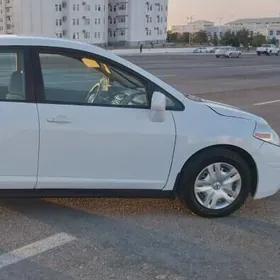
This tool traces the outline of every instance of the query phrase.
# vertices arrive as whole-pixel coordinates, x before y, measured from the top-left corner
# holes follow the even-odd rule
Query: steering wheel
[[[94,103],[94,102],[100,94],[102,92],[100,91],[104,82],[105,83],[107,82],[107,78],[106,77],[102,77],[104,78],[101,78],[99,82],[98,82],[92,87],[87,95],[86,100],[87,103]]]
[[[96,98],[99,94],[101,86],[101,81],[98,82],[91,88],[86,97],[86,102],[89,103],[93,103]]]

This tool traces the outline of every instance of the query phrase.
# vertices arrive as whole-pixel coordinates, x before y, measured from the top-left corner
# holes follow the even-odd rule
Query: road
[[[85,280],[130,279],[134,280],[167,279],[177,280],[250,279],[280,279],[279,259],[280,255],[280,195],[257,201],[249,200],[243,209],[231,217],[212,220],[199,218],[184,210],[177,201],[149,199],[58,199],[36,200],[0,200],[0,280],[30,280],[45,279],[65,280],[80,279]],[[205,98],[235,105],[265,117],[280,134],[280,57],[269,57],[245,56],[240,59],[217,59],[212,56],[189,56],[171,55],[169,56],[131,56],[127,59],[137,64],[170,83],[183,92],[195,94]]]

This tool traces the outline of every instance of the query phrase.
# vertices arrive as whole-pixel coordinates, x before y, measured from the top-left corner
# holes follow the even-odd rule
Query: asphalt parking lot
[[[182,208],[177,201],[149,199],[58,199],[32,200],[0,200],[0,280],[64,280],[81,279],[85,280],[130,279],[134,280],[163,279],[174,280],[193,279],[197,280],[230,279],[252,280],[259,279],[280,279],[280,193],[272,197],[257,201],[248,201],[245,207],[233,216],[221,219],[210,220],[197,217]],[[231,104],[265,117],[280,134],[280,57],[259,57],[252,55],[245,55],[240,59],[218,59],[210,55],[200,56],[160,55],[158,56],[129,56],[128,59],[170,83],[183,92],[195,94],[205,98]]]

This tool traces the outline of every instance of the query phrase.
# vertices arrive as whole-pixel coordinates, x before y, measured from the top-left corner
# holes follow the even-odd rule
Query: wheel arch
[[[216,144],[218,145],[214,145],[206,147],[200,150],[195,153],[185,162],[176,179],[176,184],[175,188],[176,190],[179,184],[180,178],[180,177],[182,170],[187,167],[187,166],[193,159],[194,158],[202,153],[206,152],[209,150],[216,148],[224,148],[232,151],[237,153],[237,154],[243,158],[248,165],[251,171],[252,178],[251,195],[252,196],[254,196],[257,188],[258,180],[258,173],[256,164],[252,156],[245,150],[237,146],[226,144]]]

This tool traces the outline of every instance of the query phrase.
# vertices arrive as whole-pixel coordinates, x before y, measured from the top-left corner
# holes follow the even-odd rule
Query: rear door
[[[0,189],[26,189],[35,188],[37,177],[38,150],[39,138],[39,126],[37,108],[34,98],[34,90],[32,86],[32,66],[30,62],[29,52],[29,48],[13,47],[0,47]]]

